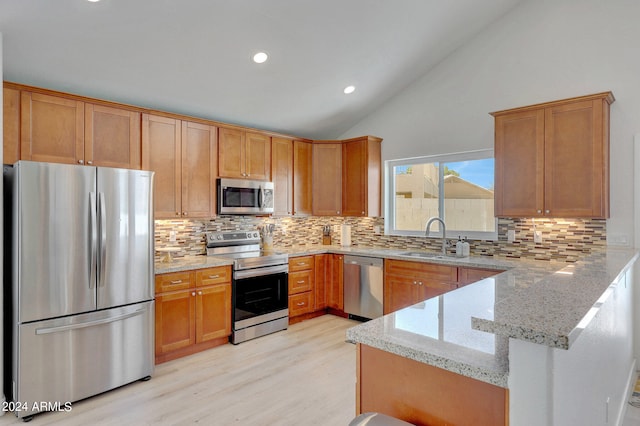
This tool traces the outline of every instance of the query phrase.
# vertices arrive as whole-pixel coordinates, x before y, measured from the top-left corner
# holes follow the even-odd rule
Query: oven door
[[[234,271],[233,290],[233,315],[234,330],[239,330],[279,318],[288,317],[288,265]]]

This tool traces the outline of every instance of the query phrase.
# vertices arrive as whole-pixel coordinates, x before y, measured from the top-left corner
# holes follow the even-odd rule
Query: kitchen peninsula
[[[347,339],[357,344],[357,412],[378,411],[419,425],[426,424],[617,424],[614,417],[622,414],[627,394],[620,384],[635,378],[630,334],[633,266],[639,255],[634,250],[610,249],[591,255],[574,264],[535,262],[524,262],[505,272],[347,330]]]

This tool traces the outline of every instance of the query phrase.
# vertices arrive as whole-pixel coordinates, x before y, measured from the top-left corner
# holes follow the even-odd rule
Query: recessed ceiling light
[[[264,52],[257,52],[253,57],[253,61],[256,63],[264,63],[268,58],[268,54]]]
[[[98,2],[101,0],[87,0],[90,2]]]
[[[345,87],[343,91],[346,94],[350,94],[354,92],[355,90],[355,86],[351,85],[346,87]]]

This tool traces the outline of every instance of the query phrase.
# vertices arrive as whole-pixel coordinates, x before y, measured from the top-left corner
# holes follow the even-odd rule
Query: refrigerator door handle
[[[97,220],[96,216],[97,212],[96,207],[96,195],[94,192],[90,192],[89,197],[89,208],[90,224],[89,222],[91,242],[89,246],[90,250],[89,263],[89,288],[93,288],[94,283],[96,282],[97,256]]]
[[[143,309],[138,309],[136,311],[120,315],[114,317],[104,318],[92,321],[85,322],[54,327],[48,327],[44,328],[36,329],[36,335],[39,335],[57,333],[72,330],[90,327],[119,321],[140,315],[146,311]]]
[[[106,261],[107,230],[106,227],[106,209],[105,204],[104,193],[100,192],[99,195],[99,200],[98,200],[100,212],[100,249],[99,282],[98,286],[105,286]]]

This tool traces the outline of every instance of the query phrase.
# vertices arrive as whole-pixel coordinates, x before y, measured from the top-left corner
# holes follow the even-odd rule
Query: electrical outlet
[[[177,238],[177,234],[176,231],[171,230],[169,233],[169,241],[172,242],[176,242]]]
[[[542,243],[542,231],[534,231],[534,243],[538,244]]]
[[[607,234],[607,244],[611,246],[626,246],[626,247],[630,246],[629,236],[625,234]]]
[[[375,225],[373,228],[373,230],[374,234],[379,235],[381,234],[381,227],[379,225]]]
[[[507,235],[507,239],[509,243],[513,243],[515,240],[515,230],[508,230]]]

